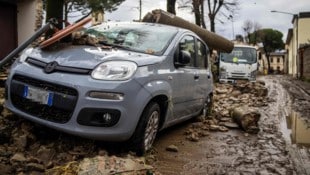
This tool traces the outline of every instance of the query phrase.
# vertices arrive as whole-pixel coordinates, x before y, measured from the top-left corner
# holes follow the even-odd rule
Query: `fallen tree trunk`
[[[259,132],[258,122],[261,116],[259,112],[252,109],[247,106],[244,106],[235,108],[231,111],[231,115],[234,121],[244,130],[249,133],[251,133],[255,134]]]
[[[225,52],[230,53],[234,47],[233,43],[226,39],[214,33],[200,27],[183,19],[172,14],[164,11],[160,9],[156,9],[146,14],[143,19],[142,22],[148,22],[157,23],[175,26],[178,27],[187,29],[192,31],[196,33],[210,48],[218,50],[222,52]]]

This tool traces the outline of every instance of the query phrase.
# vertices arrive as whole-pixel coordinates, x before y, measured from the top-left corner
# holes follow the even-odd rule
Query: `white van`
[[[229,82],[233,83],[237,80],[244,79],[244,80],[248,80],[252,82],[256,82],[256,76],[258,68],[257,51],[255,47],[246,45],[235,45],[234,48],[231,53],[220,53],[219,58],[219,82]]]

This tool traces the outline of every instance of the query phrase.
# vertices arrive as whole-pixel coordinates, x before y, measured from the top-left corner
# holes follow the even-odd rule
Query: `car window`
[[[202,68],[207,68],[208,66],[208,58],[207,60],[208,56],[207,49],[205,45],[202,41],[198,40],[197,41],[197,67]]]
[[[190,63],[185,66],[187,66],[194,67],[195,65],[195,38],[192,36],[191,36],[187,35],[189,36],[184,36],[179,43],[179,54],[182,50],[185,51],[189,52],[191,57],[190,62]]]

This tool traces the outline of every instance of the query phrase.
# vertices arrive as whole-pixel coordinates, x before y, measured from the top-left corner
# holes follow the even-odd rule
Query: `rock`
[[[218,88],[220,89],[216,89],[216,93],[219,94],[227,94],[228,92],[228,90],[223,88]]]
[[[2,175],[9,174],[13,174],[12,171],[13,170],[11,166],[7,164],[1,163],[0,164],[0,174]]]
[[[220,126],[218,130],[222,132],[226,132],[230,130],[224,126]]]
[[[10,160],[12,162],[25,162],[26,160],[26,159],[23,153],[18,153],[14,154]]]
[[[177,146],[173,145],[168,145],[170,146],[166,147],[166,150],[170,152],[178,152],[179,151]]]
[[[222,125],[226,127],[231,129],[235,129],[239,128],[238,124],[234,122],[224,122]]]
[[[209,127],[210,131],[218,131],[220,127],[221,126],[215,125],[211,125],[209,126],[210,128]]]
[[[14,137],[14,143],[18,150],[19,151],[23,151],[27,145],[27,135],[25,134],[21,136]]]
[[[37,152],[36,155],[37,153],[37,158],[46,165],[50,162],[50,158],[51,160],[53,155],[54,155],[55,151],[54,149],[50,149],[45,147],[46,146],[41,146]]]
[[[256,83],[260,84],[264,86],[265,86],[265,82],[262,80],[256,80]]]
[[[36,163],[29,163],[27,164],[26,165],[26,169],[29,171],[37,171],[44,172],[45,169],[43,165]]]
[[[197,133],[193,133],[187,137],[187,139],[194,142],[198,142],[199,141],[199,137],[198,137]]]
[[[233,90],[230,95],[233,97],[237,97],[242,94],[241,93],[239,90]]]

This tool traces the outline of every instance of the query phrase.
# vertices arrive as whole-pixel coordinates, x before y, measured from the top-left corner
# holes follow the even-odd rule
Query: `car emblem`
[[[58,65],[59,64],[55,61],[48,63],[44,68],[44,72],[47,73],[52,73]]]

